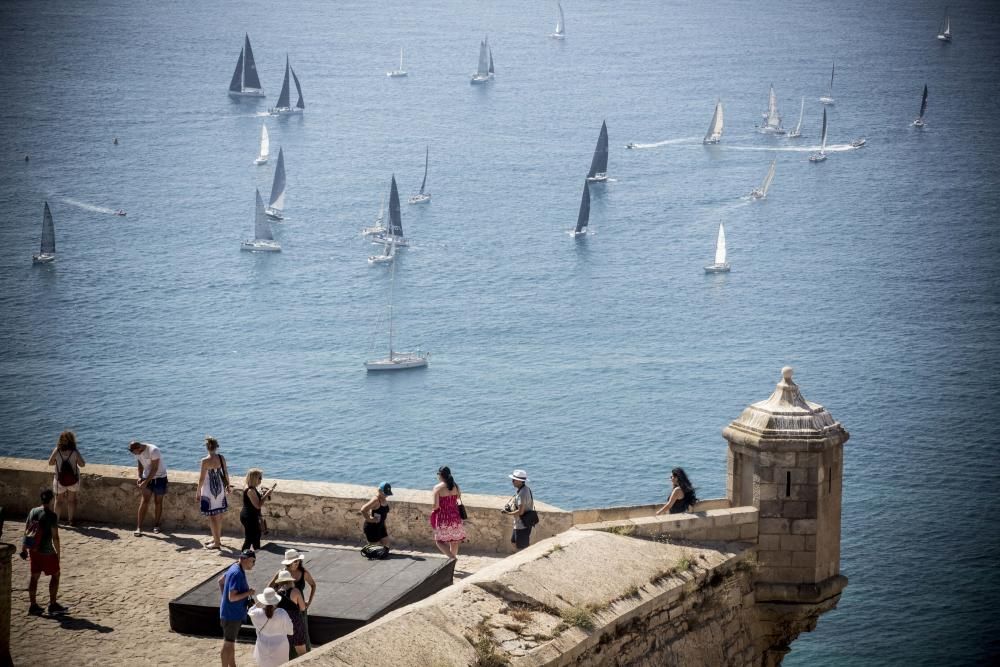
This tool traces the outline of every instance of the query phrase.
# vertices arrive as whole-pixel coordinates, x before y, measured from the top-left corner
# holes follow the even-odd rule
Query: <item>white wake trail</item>
[[[116,210],[104,207],[97,206],[69,198],[63,198],[62,201],[70,205],[86,210],[99,213],[111,214],[115,214]]]
[[[778,146],[774,147],[758,146],[744,146],[726,145],[721,147],[726,149],[756,151],[773,152],[808,152],[810,153],[819,152],[821,145],[809,146]],[[850,144],[835,144],[826,146],[826,153],[837,152],[845,152],[857,149]]]
[[[637,149],[654,148],[669,145],[691,143],[701,140],[699,137],[687,137],[685,138],[670,139],[652,143],[633,143],[632,148]]]

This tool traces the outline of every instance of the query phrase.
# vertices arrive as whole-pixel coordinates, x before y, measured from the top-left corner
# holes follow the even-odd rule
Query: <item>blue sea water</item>
[[[505,493],[509,468],[527,467],[539,497],[568,509],[663,499],[671,466],[686,466],[704,498],[724,495],[726,448],[719,431],[748,403],[767,397],[787,363],[808,399],[824,404],[847,428],[842,569],[852,580],[838,608],[794,644],[786,665],[974,664],[999,655],[993,599],[999,588],[995,427],[1000,329],[998,105],[1000,11],[995,3],[950,2],[954,43],[937,42],[943,4],[787,1],[763,11],[760,2],[566,1],[567,41],[551,40],[556,4],[481,2],[100,2],[2,2],[0,152],[0,455],[44,457],[62,428],[74,428],[89,462],[130,464],[124,444],[137,437],[162,445],[168,467],[194,469],[207,432],[218,437],[234,468],[262,466],[267,476],[431,487],[438,465],[449,464],[467,492]],[[372,221],[395,173],[404,197],[418,188],[429,144],[431,204],[403,207],[403,227],[413,243],[396,262],[395,307],[398,343],[434,353],[427,371],[367,376],[360,364],[386,348],[378,323],[387,302],[389,273],[364,261],[376,248],[358,236]],[[262,123],[285,153],[289,184],[285,221],[273,226],[283,253],[253,256],[238,249],[252,229],[254,187],[268,195],[274,165],[252,166]],[[591,237],[568,237],[602,119],[611,134],[610,183],[592,187]],[[268,98],[259,104],[234,103],[224,94],[246,30]],[[805,160],[819,142],[820,105],[833,59],[837,64],[829,144],[867,136],[864,150],[835,150],[823,165]],[[753,131],[773,82],[787,127],[795,124],[801,95],[806,97],[803,139],[767,138]],[[286,52],[302,82],[307,111],[289,119],[261,115],[278,95]],[[34,267],[44,199],[53,207],[59,258],[54,266]],[[489,34],[498,75],[488,86],[470,87],[480,39]],[[732,274],[705,276],[719,222],[726,225]],[[717,96],[725,105],[726,131],[718,148],[700,144]],[[776,157],[777,175],[766,201],[745,200]],[[926,129],[911,129],[925,82],[931,91]],[[409,79],[387,79],[403,46]],[[657,146],[625,151],[627,141]]]

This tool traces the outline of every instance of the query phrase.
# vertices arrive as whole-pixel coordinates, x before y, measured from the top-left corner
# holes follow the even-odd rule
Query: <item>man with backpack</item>
[[[44,610],[37,602],[36,597],[39,577],[43,574],[50,576],[48,613],[53,614],[64,613],[67,609],[57,602],[60,574],[60,545],[58,529],[58,518],[52,507],[55,494],[51,489],[45,489],[40,496],[42,505],[31,510],[26,519],[24,541],[21,556],[30,558],[30,577],[28,591],[30,600],[29,615],[41,615]]]

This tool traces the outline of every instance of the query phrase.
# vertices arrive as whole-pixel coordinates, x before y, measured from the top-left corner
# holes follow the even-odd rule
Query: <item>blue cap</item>
[[[389,496],[393,495],[391,485],[388,481],[384,481],[377,487],[384,495]]]

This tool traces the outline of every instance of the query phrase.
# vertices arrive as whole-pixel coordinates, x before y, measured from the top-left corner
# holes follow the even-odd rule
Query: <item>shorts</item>
[[[59,554],[52,554],[40,553],[34,550],[29,551],[30,563],[30,573],[33,575],[44,574],[50,576],[58,575],[60,571]]]
[[[527,548],[530,543],[530,537],[532,528],[516,529],[513,529],[510,541],[519,549]]]
[[[220,618],[220,624],[223,630],[224,641],[236,642],[242,625],[242,620],[228,620]]]
[[[59,483],[57,479],[53,479],[53,492],[57,495],[68,492],[75,493],[79,492],[80,486],[80,482],[78,479],[77,483],[69,486],[64,486]]]
[[[146,488],[150,490],[154,496],[162,496],[166,495],[168,482],[167,477],[159,477],[151,480]]]

